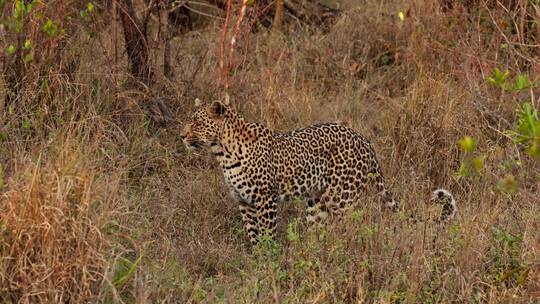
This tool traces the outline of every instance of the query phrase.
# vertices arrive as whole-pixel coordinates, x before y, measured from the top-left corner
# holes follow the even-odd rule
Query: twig
[[[220,8],[210,4],[198,1],[193,1],[188,0],[184,1],[175,1],[172,3],[172,7],[171,11],[179,7],[188,5],[188,4],[200,6],[210,8],[216,10],[220,10]]]
[[[220,49],[219,65],[218,72],[218,86],[221,82],[224,69],[225,53],[225,44],[228,26],[228,25],[230,18],[231,11],[232,5],[232,0],[228,0],[227,3],[226,15],[222,33]]]
[[[249,0],[242,0],[242,4],[236,24],[230,42],[229,54],[228,59],[227,74],[225,86],[225,90],[229,89],[228,88],[230,78],[230,74],[232,67],[234,63],[234,50],[236,45],[238,33],[239,33],[241,25],[247,8],[247,4]]]
[[[205,16],[211,18],[219,19],[222,20],[226,20],[222,17],[206,13],[203,12],[193,8],[187,5],[183,5],[183,7],[184,7],[191,11],[200,15]]]
[[[284,0],[276,0],[275,3],[275,12],[274,21],[272,26],[273,30],[277,32],[281,31],[281,25],[283,16],[284,6]]]
[[[520,43],[512,42],[504,32],[499,25],[492,13],[489,9],[486,1],[484,0],[483,3],[490,17],[493,24],[499,32],[500,34],[506,42],[509,47],[515,45],[521,45]],[[517,49],[514,46],[513,48],[517,56],[520,57],[528,62],[537,62],[532,58],[528,57],[523,54]]]

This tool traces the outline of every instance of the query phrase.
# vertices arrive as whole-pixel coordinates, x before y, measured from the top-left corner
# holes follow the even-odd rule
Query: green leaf
[[[15,9],[13,15],[16,19],[22,19],[23,15],[24,17],[25,10],[25,6],[23,0],[16,0],[15,3]]]
[[[510,76],[510,72],[507,70],[503,73],[497,68],[495,68],[492,73],[491,76],[487,77],[486,80],[489,84],[496,86],[504,90],[508,90],[509,86],[509,85],[506,81],[509,76]]]
[[[37,0],[32,0],[30,3],[26,4],[25,11],[26,14],[28,14],[32,11],[34,7],[37,3]]]
[[[93,12],[95,7],[93,3],[91,2],[90,1],[87,5],[87,10],[90,14],[91,13]]]
[[[9,45],[6,49],[6,51],[7,55],[13,55],[15,52],[16,51],[16,47],[15,46],[11,44],[12,45]]]
[[[28,63],[32,61],[33,60],[33,56],[30,54],[26,54],[23,59],[25,63]]]
[[[25,40],[23,47],[24,50],[27,51],[32,49],[32,44],[31,40],[27,40],[29,39]]]
[[[498,81],[502,82],[506,81],[510,74],[509,70],[505,70],[505,72],[503,73],[497,68],[495,68],[495,75],[498,80]]]
[[[476,146],[476,143],[473,138],[469,136],[466,136],[460,140],[459,143],[460,146],[463,151],[467,153],[472,153],[474,150]]]
[[[31,126],[31,125],[30,121],[26,119],[27,120],[24,120],[22,124],[22,128],[25,130],[29,130]]]
[[[465,177],[469,176],[469,170],[467,165],[463,162],[462,162],[459,169],[458,173],[458,177]]]
[[[515,88],[513,88],[517,91],[520,91],[529,88],[531,85],[531,83],[527,75],[518,75],[515,80]]]
[[[540,140],[538,137],[529,148],[527,152],[534,158],[540,160]]]
[[[121,287],[131,277],[141,261],[142,255],[141,255],[133,262],[125,258],[121,257],[116,261],[116,266],[112,281],[113,286],[117,288]]]
[[[515,143],[523,144],[529,154],[534,158],[540,159],[540,121],[538,113],[532,106],[530,103],[524,103],[521,108],[517,112],[517,122],[516,131],[512,130],[508,132],[512,137]]]
[[[486,80],[489,84],[496,85],[497,85],[497,82],[495,78],[493,77],[487,77]]]
[[[481,155],[476,157],[472,160],[472,164],[477,174],[481,174],[482,171],[484,166],[485,160],[485,156]]]
[[[57,25],[50,19],[49,20],[48,18],[43,27],[43,31],[49,35],[51,37],[56,36],[58,29]]]

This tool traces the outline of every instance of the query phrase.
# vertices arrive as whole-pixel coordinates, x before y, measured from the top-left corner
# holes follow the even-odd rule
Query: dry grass
[[[38,159],[35,164],[16,181],[8,183],[9,191],[4,194],[1,204],[2,222],[2,251],[3,257],[0,267],[2,273],[1,282],[2,301],[18,300],[24,302],[84,302],[91,299],[103,280],[103,273],[107,266],[107,253],[108,243],[102,233],[103,220],[107,215],[98,204],[109,203],[96,196],[94,172],[85,169],[79,156],[72,156],[66,150],[65,161],[57,164],[49,159]]]
[[[347,218],[320,230],[306,228],[302,201],[281,206],[278,239],[253,249],[244,237],[235,203],[230,198],[214,161],[205,155],[187,154],[177,136],[178,125],[156,126],[145,115],[153,95],[164,99],[182,121],[189,113],[193,98],[218,98],[222,92],[215,85],[220,30],[218,22],[174,40],[176,81],[159,80],[154,95],[130,87],[126,80],[126,59],[114,59],[115,47],[122,49],[114,26],[105,26],[95,40],[81,44],[79,71],[74,78],[51,77],[51,90],[29,92],[15,112],[2,111],[0,156],[3,172],[0,207],[0,300],[9,303],[103,302],[145,303],[532,303],[539,300],[540,230],[540,165],[500,132],[513,128],[516,108],[523,102],[523,93],[503,92],[484,81],[495,67],[538,77],[538,47],[517,45],[501,48],[506,39],[519,42],[519,32],[509,30],[503,39],[493,20],[509,17],[498,7],[467,13],[462,6],[444,14],[436,1],[367,1],[345,13],[329,31],[295,32],[277,37],[260,32],[243,36],[237,61],[243,63],[236,70],[229,89],[237,108],[250,120],[262,122],[274,128],[289,129],[321,121],[343,121],[372,139],[389,182],[403,204],[403,211],[392,213],[382,210],[377,199],[369,194]],[[440,186],[451,189],[458,201],[459,217],[445,228],[431,223],[410,224],[406,219],[412,212],[428,218],[439,211],[427,202],[431,190]],[[466,134],[474,137],[485,161],[481,175],[453,178],[465,156],[456,143]],[[517,181],[517,191],[508,195],[499,189],[499,181],[510,175]],[[408,12],[403,23],[397,16],[398,11]],[[154,50],[152,59],[160,63],[160,56]]]

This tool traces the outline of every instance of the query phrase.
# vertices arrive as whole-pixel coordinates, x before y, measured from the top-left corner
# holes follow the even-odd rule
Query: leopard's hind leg
[[[346,167],[341,167],[340,172],[333,177],[328,179],[328,187],[318,195],[307,200],[308,207],[307,210],[307,220],[308,224],[321,223],[325,221],[329,216],[336,215],[343,215],[347,210],[353,206],[358,197],[358,193],[363,191],[365,189],[365,185],[357,183],[352,179],[350,177],[350,172],[345,172],[347,171]]]
[[[370,156],[369,161],[371,165],[367,178],[374,184],[378,193],[382,198],[387,207],[395,211],[399,209],[399,204],[398,200],[394,197],[393,193],[387,188],[383,174],[377,159],[376,158],[374,152]]]
[[[399,208],[399,202],[395,199],[393,194],[392,193],[386,186],[382,173],[378,172],[379,173],[374,173],[374,177],[373,177],[376,188],[378,193],[382,198],[386,206],[395,211]]]

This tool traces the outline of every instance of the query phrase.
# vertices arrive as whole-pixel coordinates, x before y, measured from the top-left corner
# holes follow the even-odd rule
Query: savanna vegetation
[[[2,76],[0,82],[0,303],[535,303],[540,301],[540,56],[540,3],[536,0],[310,0],[233,0],[168,1],[140,0],[88,1],[0,0],[0,39]],[[340,121],[356,129],[373,142],[389,184],[403,206],[396,213],[383,209],[377,197],[369,193],[350,214],[317,230],[306,227],[304,203],[297,200],[281,206],[278,239],[252,247],[244,234],[238,208],[230,198],[217,164],[205,153],[188,153],[177,135],[197,99],[214,100],[226,95],[246,118],[283,131],[317,122]],[[431,191],[441,186],[452,191],[458,203],[458,217],[445,226],[429,221],[409,222],[410,215],[429,220],[441,211],[429,201]]]

